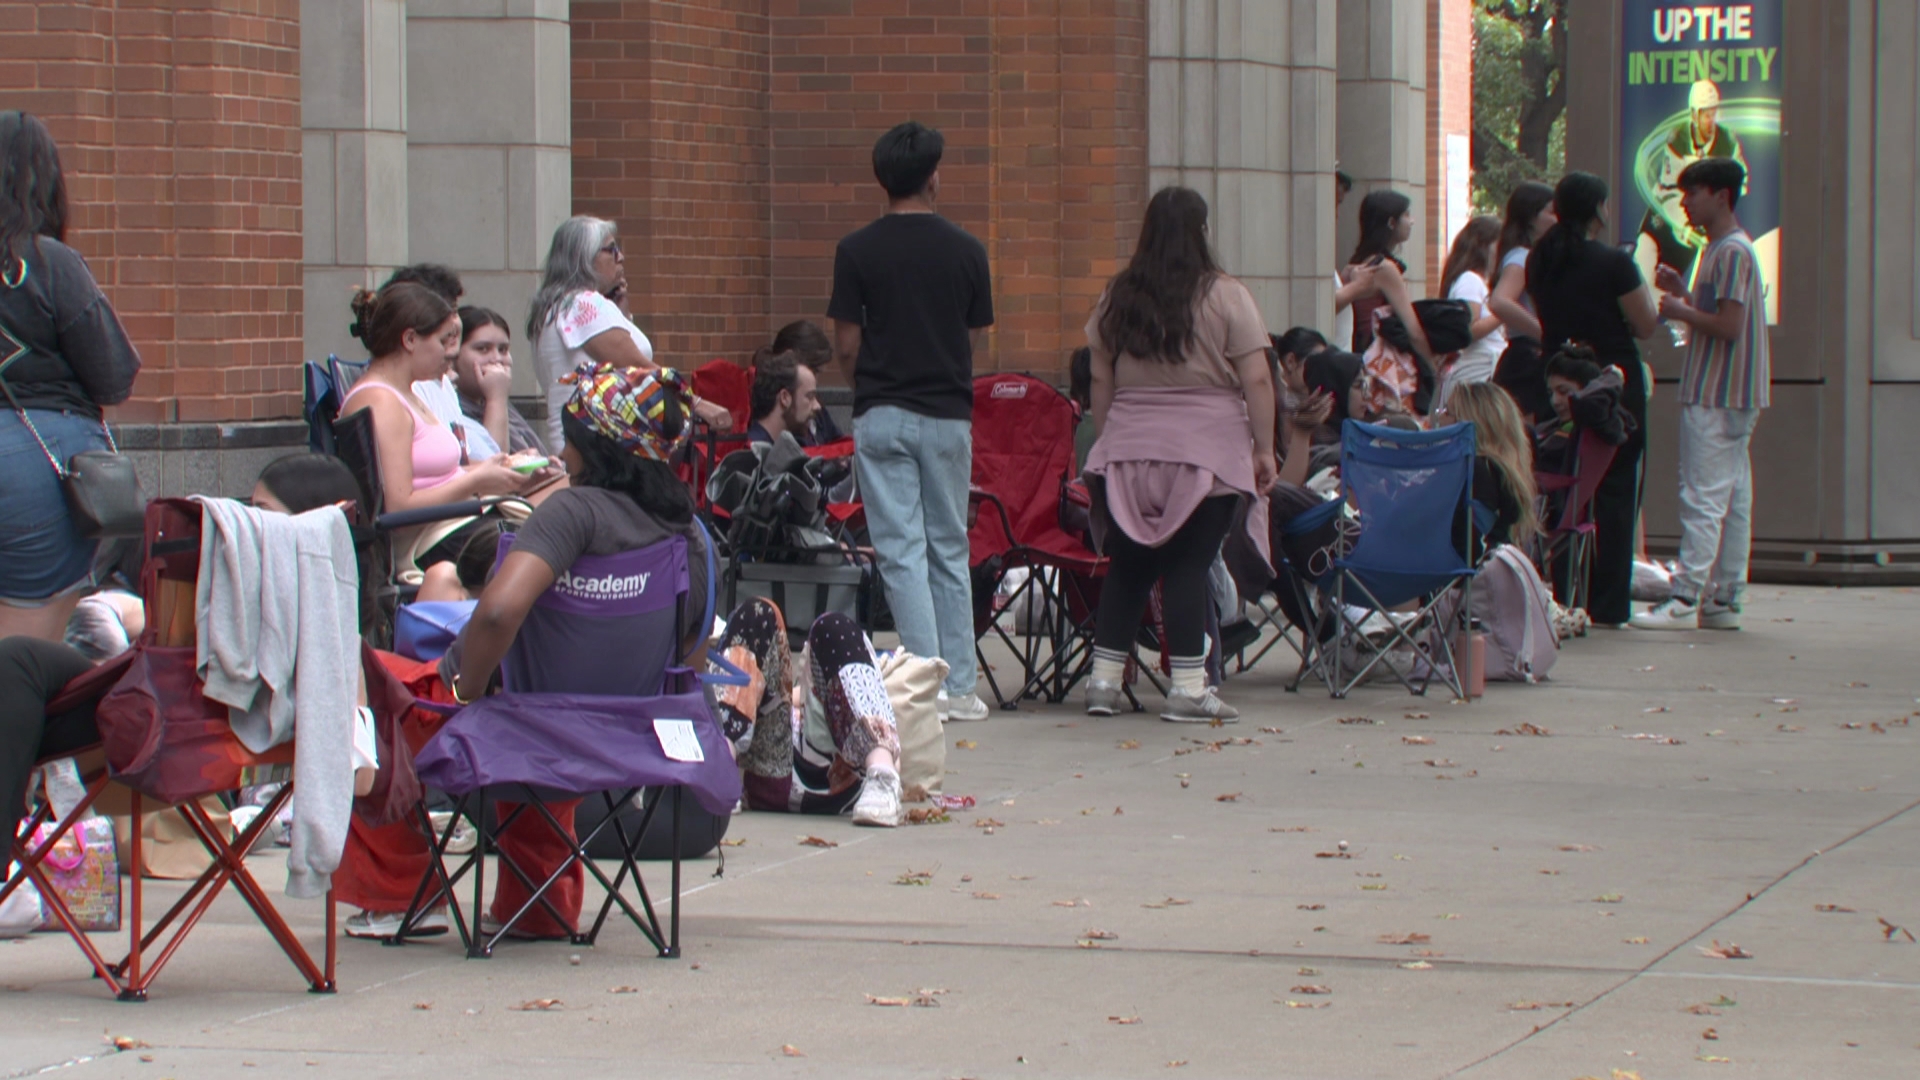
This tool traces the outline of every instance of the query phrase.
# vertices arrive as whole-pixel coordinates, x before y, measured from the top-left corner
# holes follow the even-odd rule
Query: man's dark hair
[[[1694,161],[1683,169],[1675,183],[1682,191],[1705,189],[1710,193],[1723,191],[1727,193],[1729,210],[1736,206],[1746,179],[1746,170],[1737,160],[1723,157],[1705,157]]]
[[[818,372],[833,360],[833,346],[824,330],[810,320],[803,319],[785,325],[775,335],[771,347],[772,353],[793,353],[799,362]]]
[[[1091,409],[1092,377],[1092,359],[1090,347],[1083,346],[1078,348],[1071,354],[1069,368],[1069,397],[1084,409]]]
[[[360,501],[362,494],[359,484],[351,470],[337,458],[317,453],[304,453],[280,457],[261,470],[257,480],[294,515],[343,501]]]
[[[914,121],[907,121],[891,129],[876,142],[873,151],[874,176],[892,199],[905,199],[921,194],[941,162],[945,141],[938,131]]]
[[[1279,335],[1270,335],[1270,340],[1277,359],[1290,355],[1303,362],[1311,354],[1329,348],[1327,340],[1319,331],[1303,326],[1296,326]]]
[[[1354,179],[1350,174],[1340,169],[1336,169],[1334,175],[1337,191],[1341,193],[1350,192],[1354,186]]]
[[[464,293],[464,287],[457,272],[443,264],[429,263],[419,263],[401,267],[394,272],[384,285],[390,285],[400,282],[414,282],[429,288],[446,300],[448,304],[457,308]]]
[[[757,421],[772,414],[779,406],[779,394],[785,392],[798,396],[798,372],[800,365],[798,358],[791,352],[775,353],[764,349],[755,359],[750,401],[751,418]]]

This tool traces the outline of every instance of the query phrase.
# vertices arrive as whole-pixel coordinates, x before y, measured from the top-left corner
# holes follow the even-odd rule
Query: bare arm
[[[1746,313],[1744,304],[1738,301],[1720,300],[1715,312],[1708,313],[1695,308],[1683,297],[1667,293],[1660,302],[1659,313],[1664,318],[1685,323],[1695,331],[1724,340],[1735,340],[1744,328]]]
[[[652,368],[657,366],[642,354],[631,333],[623,327],[615,326],[604,331],[587,340],[582,346],[587,355],[597,363],[609,365],[618,368]]]
[[[380,464],[382,498],[386,511],[396,512],[450,504],[484,496],[505,495],[519,491],[527,480],[506,466],[503,455],[471,465],[447,483],[415,492],[412,462],[413,416],[393,393],[367,393],[347,412],[371,411]]]
[[[542,559],[526,552],[510,552],[479,598],[476,608],[462,635],[461,667],[451,686],[459,700],[471,701],[483,693],[535,602],[556,581],[557,573]]]
[[[1510,335],[1527,337],[1537,340],[1542,338],[1543,332],[1537,317],[1526,308],[1522,301],[1525,293],[1526,279],[1524,267],[1515,265],[1504,267],[1499,273],[1495,288],[1488,301],[1488,309],[1501,320]]]
[[[1642,340],[1652,337],[1659,328],[1659,316],[1649,287],[1644,284],[1619,298],[1618,303],[1634,337]]]
[[[1376,279],[1382,295],[1386,298],[1393,313],[1399,317],[1406,329],[1415,353],[1431,367],[1434,361],[1429,342],[1412,306],[1412,299],[1404,279],[1396,265],[1389,261],[1379,265]]]
[[[1253,435],[1253,449],[1257,490],[1263,492],[1270,488],[1277,472],[1274,456],[1277,405],[1271,372],[1265,350],[1261,349],[1231,359],[1241,382]]]
[[[1489,307],[1470,302],[1470,309],[1475,313],[1470,326],[1470,335],[1472,340],[1479,341],[1502,326],[1503,320],[1497,315],[1492,313]]]
[[[832,326],[834,358],[847,386],[855,386],[855,372],[862,343],[862,327],[857,323],[829,320]]]
[[[1091,363],[1091,415],[1097,436],[1104,431],[1106,423],[1116,392],[1114,364],[1114,357],[1095,342],[1090,341]]]
[[[1289,428],[1285,455],[1278,477],[1278,481],[1303,486],[1309,478],[1309,473],[1313,433],[1331,413],[1332,397],[1323,391],[1316,391],[1300,409]]]

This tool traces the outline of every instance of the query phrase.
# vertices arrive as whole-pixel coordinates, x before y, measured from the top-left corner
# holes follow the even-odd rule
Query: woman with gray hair
[[[532,301],[527,334],[535,343],[536,370],[547,398],[547,444],[557,456],[564,443],[560,417],[573,389],[560,381],[587,359],[618,368],[656,368],[651,342],[623,310],[628,287],[622,251],[614,222],[580,214],[560,224],[553,236],[541,285]],[[732,415],[724,408],[695,397],[692,403],[695,413],[715,431],[730,431]]]

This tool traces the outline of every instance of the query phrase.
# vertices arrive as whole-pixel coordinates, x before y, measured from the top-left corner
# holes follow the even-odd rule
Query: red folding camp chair
[[[1011,694],[1004,692],[979,646],[981,665],[1002,708],[1013,708],[1020,699],[1044,696],[1051,702],[1061,702],[1091,667],[1092,623],[1108,562],[1061,526],[1061,509],[1075,466],[1074,432],[1080,418],[1077,406],[1057,389],[1032,376],[1017,374],[980,375],[974,383],[972,488],[974,519],[969,535],[971,566],[992,573],[976,573],[975,639],[995,633],[1021,663],[1021,684]],[[1030,572],[1005,606],[1032,613],[1024,625],[1007,628],[992,598],[1000,578],[1016,567]]]
[[[1581,429],[1575,448],[1575,470],[1573,476],[1536,473],[1536,486],[1541,493],[1565,492],[1564,504],[1558,521],[1542,536],[1539,563],[1543,578],[1553,584],[1566,606],[1586,610],[1590,597],[1590,580],[1596,531],[1591,512],[1593,499],[1616,454],[1618,448],[1590,430]]]
[[[226,705],[206,702],[195,674],[195,594],[200,552],[200,506],[188,500],[162,499],[147,506],[142,587],[148,626],[137,647],[75,679],[48,708],[59,713],[95,700],[101,746],[82,756],[84,798],[59,821],[43,797],[11,842],[21,870],[0,888],[0,902],[24,881],[33,881],[50,915],[70,935],[100,977],[121,1001],[145,1001],[152,983],[223,890],[231,883],[316,994],[335,990],[335,910],[331,894],[325,900],[326,938],[322,963],[316,964],[244,862],[293,793],[291,778],[249,826],[231,840],[198,803],[199,798],[275,778],[293,762],[294,746],[289,743],[255,755],[234,737]],[[143,879],[137,872],[127,885],[129,950],[122,960],[110,964],[51,885],[43,865],[56,844],[102,801],[128,792],[135,821],[144,810],[169,807],[177,811],[214,861],[150,929],[145,924]],[[142,829],[131,831],[131,866],[142,867]],[[376,705],[376,719],[391,738],[394,712]],[[30,840],[44,824],[52,827],[39,844]],[[378,674],[369,670],[370,699],[381,700],[373,692]]]

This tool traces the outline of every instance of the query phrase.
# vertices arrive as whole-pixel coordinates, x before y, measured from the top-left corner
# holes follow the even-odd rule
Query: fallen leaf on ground
[[[1693,1015],[1712,1016],[1716,1016],[1721,1015],[1707,1003],[1697,1003],[1684,1007],[1682,1011]]]
[[[1805,730],[1804,726],[1796,725],[1778,724],[1776,730],[1782,732],[1802,732]]]
[[[720,840],[720,846],[733,847],[744,846],[747,842],[746,838],[729,838]]]
[[[1297,826],[1289,827],[1270,827],[1268,831],[1278,833],[1304,833],[1313,831],[1311,827]]]
[[[430,1011],[433,1007],[432,1002],[416,1002],[411,1005],[414,1010],[425,1011]]]
[[[1175,1068],[1184,1067],[1189,1063],[1184,1058],[1177,1060],[1170,1060],[1166,1062],[1165,1067],[1170,1068]]]
[[[1389,887],[1385,884],[1361,884],[1360,889],[1366,891],[1386,891]]]
[[[1172,907],[1190,905],[1192,900],[1169,897],[1160,902],[1143,904],[1142,907],[1150,909],[1162,909]]]
[[[1855,913],[1855,909],[1833,904],[1815,904],[1814,911],[1821,913]]]
[[[151,1049],[150,1044],[144,1041],[124,1036],[116,1036],[109,1039],[112,1045],[119,1051],[126,1051],[136,1049]]]
[[[914,870],[908,869],[895,878],[893,884],[907,886],[924,886],[930,883],[934,875],[934,870]]]
[[[1557,869],[1541,869],[1537,872],[1542,875],[1555,876],[1559,876],[1562,872]]]
[[[973,822],[973,827],[978,828],[997,828],[1004,827],[1004,822],[989,817],[977,819]]]
[[[1298,994],[1311,995],[1330,995],[1332,991],[1329,987],[1318,984],[1305,984],[1292,987],[1290,992]]]
[[[1496,731],[1496,735],[1513,736],[1519,735],[1532,736],[1547,736],[1551,734],[1549,729],[1528,722],[1524,722],[1511,729],[1503,729]]]
[[[1215,797],[1215,802],[1237,802],[1241,796],[1240,792],[1223,793]]]
[[[1397,965],[1401,968],[1408,970],[1428,970],[1435,966],[1423,959]]]
[[[1314,977],[1320,974],[1320,970],[1307,966],[1303,966],[1297,969],[1297,974],[1304,977]]]
[[[1916,942],[1915,935],[1904,927],[1893,924],[1884,918],[1878,920],[1883,930],[1883,940],[1892,941],[1896,934],[1903,935],[1909,943]]]
[[[638,988],[630,985],[621,985],[608,988],[608,993],[613,994],[635,994],[640,992]]]
[[[1323,851],[1314,853],[1316,858],[1333,859],[1352,859],[1351,853],[1346,851]]]
[[[1650,938],[1643,936],[1623,938],[1623,943],[1638,945],[1650,944]]]
[[[782,1044],[781,1051],[783,1055],[789,1057],[806,1057],[805,1053],[795,1046],[791,1044]]]
[[[1377,939],[1379,943],[1393,945],[1425,944],[1431,941],[1430,935],[1417,932],[1396,934],[1382,934]]]
[[[1667,735],[1647,733],[1630,734],[1622,737],[1630,740],[1649,741],[1661,745],[1684,745],[1683,741]]]
[[[1736,943],[1721,944],[1716,938],[1710,946],[1697,946],[1698,951],[1703,955],[1711,958],[1726,959],[1750,959],[1754,956]]]
[[[1617,904],[1622,902],[1624,898],[1623,894],[1615,893],[1608,893],[1594,897],[1591,902],[1606,904]]]
[[[909,810],[907,814],[908,824],[917,825],[949,823],[952,819],[948,812],[942,807],[925,807]]]
[[[954,745],[956,749],[967,750],[972,750],[977,748],[978,744],[975,740],[966,739],[956,740]]]
[[[975,891],[970,894],[973,899],[995,901],[1001,899],[1000,894],[983,891]]]
[[[1732,1063],[1732,1059],[1728,1057],[1717,1055],[1699,1055],[1696,1060],[1708,1063],[1719,1063],[1728,1064]]]
[[[808,835],[799,838],[799,845],[821,848],[834,848],[840,845],[836,842],[821,837]]]
[[[563,1007],[563,1002],[559,999],[531,999],[514,1006],[508,1007],[513,1011],[552,1011]]]
[[[1324,910],[1326,905],[1322,903],[1313,903],[1311,904],[1302,904],[1296,905],[1297,910],[1310,911],[1317,911]]]
[[[1402,736],[1403,744],[1410,745],[1432,745],[1434,740],[1429,737],[1421,735]]]
[[[1111,1015],[1106,1019],[1111,1023],[1125,1026],[1132,1025],[1136,1025],[1142,1023],[1142,1018],[1139,1016],[1125,1016]]]
[[[1357,724],[1366,725],[1371,725],[1379,722],[1364,716],[1340,717],[1337,722],[1344,725],[1353,725]]]
[[[866,994],[865,999],[869,1005],[888,1007],[906,1007],[911,1003],[912,999],[908,997],[884,997]]]
[[[1331,1002],[1305,1002],[1293,1000],[1286,1000],[1284,1003],[1286,1007],[1294,1009],[1320,1009],[1330,1007]]]
[[[1708,1027],[1702,1031],[1700,1037],[1706,1041],[1718,1041],[1719,1036],[1716,1028]]]
[[[1662,705],[1658,706],[1645,707],[1642,711],[1647,714],[1666,713],[1671,711],[1669,707]]]
[[[1083,899],[1076,899],[1070,900],[1056,900],[1051,902],[1052,906],[1071,908],[1082,906],[1091,906],[1091,904]]]
[[[1284,729],[1276,727],[1262,727],[1258,729],[1263,733],[1279,735],[1285,733]]]
[[[1596,846],[1585,844],[1565,844],[1558,847],[1558,851],[1579,853],[1590,852],[1598,850]]]
[[[1458,763],[1451,760],[1442,758],[1444,759],[1430,759],[1423,762],[1426,766],[1436,768],[1458,768]]]
[[[1089,929],[1083,933],[1082,937],[1092,940],[1116,940],[1120,937],[1117,933],[1100,929]]]
[[[1430,719],[1430,714],[1426,712],[1412,711],[1404,713],[1404,719],[1419,720]]]
[[[1124,750],[1138,750],[1141,746],[1140,740],[1135,739],[1126,739],[1117,743],[1117,748]]]
[[[1455,913],[1443,913],[1435,917],[1439,919],[1451,921],[1461,919],[1462,915]]]

